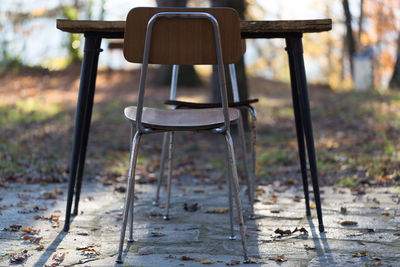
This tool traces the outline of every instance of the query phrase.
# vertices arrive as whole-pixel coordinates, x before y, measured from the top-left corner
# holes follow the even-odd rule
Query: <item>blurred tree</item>
[[[244,58],[242,57],[240,61],[234,65],[235,66],[237,77],[239,91],[239,95],[240,99],[244,100],[248,99],[248,93],[247,78],[245,68]],[[211,7],[230,7],[234,9],[238,12],[241,19],[244,19],[245,9],[246,11],[246,5],[244,0],[211,0]],[[217,68],[216,66],[213,66],[212,84],[213,90],[213,101],[216,102],[220,101],[220,94],[218,89]],[[227,79],[228,98],[231,102],[233,99],[231,87],[232,88],[230,79]],[[228,66],[225,66],[226,77],[230,77],[229,72]]]
[[[200,86],[203,84],[200,78],[195,70],[193,66],[180,66],[179,70],[178,81],[178,86],[182,86],[193,87]],[[157,71],[156,79],[154,79],[155,83],[159,85],[170,85],[171,79],[172,69],[172,65],[161,65]],[[187,4],[187,0],[157,0],[157,7],[186,7]]]
[[[355,39],[353,34],[352,19],[352,14],[350,9],[348,0],[343,0],[342,2],[345,16],[346,36],[346,41],[348,54],[351,68],[351,73],[353,74],[354,69],[353,64],[353,58],[356,51],[356,46]]]
[[[389,88],[394,89],[400,89],[400,32],[398,32],[397,45],[397,51],[396,62],[394,66],[394,70],[391,78],[389,84]]]

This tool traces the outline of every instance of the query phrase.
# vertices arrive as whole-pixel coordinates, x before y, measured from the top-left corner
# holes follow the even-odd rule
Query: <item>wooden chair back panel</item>
[[[185,65],[208,64],[217,64],[216,51],[213,26],[208,19],[160,18],[154,23],[152,34],[149,61],[150,64],[168,64]],[[237,62],[243,54],[245,49],[240,38],[240,27],[238,14],[234,9],[228,8],[134,8],[129,13],[126,20],[124,46],[124,56],[129,62],[142,63],[146,31],[148,22],[153,15],[160,12],[205,12],[214,16],[217,20],[219,25],[224,64],[228,64]]]

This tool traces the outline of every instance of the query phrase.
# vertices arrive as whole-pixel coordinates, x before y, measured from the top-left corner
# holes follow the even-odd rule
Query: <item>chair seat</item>
[[[172,105],[177,107],[178,108],[216,108],[221,107],[221,103],[199,103],[183,101],[173,100],[168,100],[164,102],[164,103],[168,105]],[[229,103],[229,107],[235,107],[250,106],[250,104],[259,102],[258,101],[258,99],[250,99],[242,101]]]
[[[167,130],[189,130],[210,129],[222,126],[224,122],[223,112],[221,108],[209,108],[194,110],[189,109],[175,110],[152,108],[143,107],[142,124],[146,127],[154,129]],[[126,118],[133,122],[136,122],[136,116],[137,106],[129,106],[124,109],[124,113]],[[229,119],[231,122],[239,118],[239,111],[234,108],[229,108]]]

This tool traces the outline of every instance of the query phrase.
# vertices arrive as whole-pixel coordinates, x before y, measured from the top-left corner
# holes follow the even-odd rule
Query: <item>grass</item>
[[[361,179],[377,184],[399,184],[400,156],[400,92],[335,92],[325,89],[316,88],[309,90],[319,176],[324,183],[350,187],[358,185]],[[37,182],[65,181],[68,177],[68,166],[71,153],[75,112],[76,96],[63,101],[51,101],[51,95],[46,92],[47,84],[56,84],[52,94],[65,95],[67,90],[57,84],[70,84],[74,82],[68,79],[68,72],[60,72],[48,78],[44,83],[40,77],[35,80],[38,93],[22,98],[15,97],[14,101],[3,102],[0,95],[0,178],[10,181]],[[128,169],[130,129],[129,124],[123,116],[123,107],[131,103],[135,97],[130,82],[134,83],[131,75],[124,75],[119,72],[99,72],[97,94],[105,96],[97,100],[94,106],[85,170],[85,175],[91,176],[126,175]],[[290,91],[288,85],[258,79],[250,78],[251,92],[262,100],[255,106],[258,114],[257,129],[257,176],[260,180],[271,181],[276,178],[292,178],[300,175],[296,137]],[[202,168],[209,168],[210,164],[218,173],[225,171],[224,144],[221,138],[210,135],[198,135],[178,133],[175,139],[176,147],[174,160],[179,168],[186,171],[195,168],[203,176]],[[159,160],[163,135],[158,134],[142,137],[137,167],[145,174],[154,169],[148,167]],[[16,76],[6,85],[0,85],[0,94],[20,94],[23,88],[15,91],[13,82],[30,80],[25,77]],[[168,89],[150,87],[148,96],[162,103],[168,96]],[[180,95],[190,97],[195,93],[186,88]],[[156,101],[150,105],[161,107]],[[32,86],[24,83],[24,88]],[[238,160],[239,168],[242,161]],[[241,150],[235,147],[236,152]]]

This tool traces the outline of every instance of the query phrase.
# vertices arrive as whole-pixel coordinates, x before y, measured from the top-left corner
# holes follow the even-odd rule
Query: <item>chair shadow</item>
[[[307,216],[308,223],[309,223],[313,240],[316,252],[318,256],[319,260],[320,266],[336,266],[334,259],[331,254],[331,250],[328,243],[325,232],[319,233],[319,237],[315,226],[313,223],[311,216]]]

